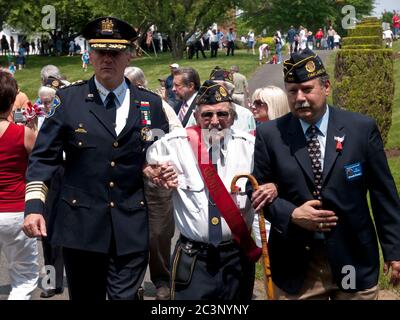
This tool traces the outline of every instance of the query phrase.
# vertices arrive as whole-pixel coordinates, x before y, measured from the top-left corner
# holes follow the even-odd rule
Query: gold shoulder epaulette
[[[60,89],[65,88],[72,86],[76,86],[84,84],[88,81],[85,80],[77,80],[77,81],[67,84],[61,86]]]
[[[159,97],[159,95],[155,92],[145,87],[137,85],[139,86],[137,86],[140,90],[145,91],[151,93]]]

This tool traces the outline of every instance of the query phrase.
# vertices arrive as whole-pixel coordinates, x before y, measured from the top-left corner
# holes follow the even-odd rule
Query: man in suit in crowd
[[[200,87],[200,78],[198,72],[194,69],[189,67],[187,68],[182,68],[174,70],[173,75],[173,90],[176,96],[182,101],[175,106],[175,112],[177,113],[178,117],[181,122],[183,127],[186,127],[191,116],[195,108],[195,100],[198,91]]]
[[[151,144],[153,128],[168,131],[168,124],[162,109],[161,99],[156,95],[132,85],[124,76],[125,67],[130,63],[132,42],[138,35],[128,23],[112,17],[94,19],[83,29],[83,36],[89,41],[90,55],[95,74],[89,81],[82,81],[58,90],[59,103],[53,115],[44,121],[30,159],[27,177],[25,220],[23,228],[27,235],[32,237],[47,236],[45,223],[42,215],[49,181],[62,162],[62,151],[66,154],[63,184],[54,219],[53,245],[62,245],[70,298],[74,300],[138,299],[137,291],[143,280],[148,260],[148,217],[143,191],[143,171],[146,149]]]
[[[367,116],[338,109],[326,104],[330,89],[329,78],[320,58],[307,48],[301,52],[293,53],[290,59],[284,62],[284,77],[291,113],[275,120],[263,124],[257,128],[254,175],[261,184],[272,182],[277,184],[278,196],[264,211],[272,226],[269,242],[272,275],[277,299],[377,299],[378,291],[379,264],[378,233],[384,259],[384,270],[391,273],[390,280],[395,286],[400,283],[400,203],[397,190],[387,162],[381,137],[375,121]],[[262,206],[265,199],[262,187],[252,194],[253,206]],[[366,196],[369,191],[373,217],[371,217]]]

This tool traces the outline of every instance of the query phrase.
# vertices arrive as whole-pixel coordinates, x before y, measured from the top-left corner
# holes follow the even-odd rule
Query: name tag
[[[363,176],[361,163],[357,162],[359,163],[356,163],[344,166],[344,167],[346,178],[349,181],[351,181],[360,177]]]

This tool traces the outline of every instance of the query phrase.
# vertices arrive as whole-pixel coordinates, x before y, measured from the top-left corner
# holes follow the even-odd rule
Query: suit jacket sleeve
[[[273,170],[272,156],[270,153],[271,147],[268,140],[270,139],[264,125],[256,129],[256,137],[254,159],[254,170],[253,174],[259,183],[261,185],[270,182],[277,183],[277,178]],[[295,205],[279,196],[279,188],[278,190],[278,196],[271,204],[264,207],[264,213],[267,220],[271,222],[272,226],[277,232],[281,233],[283,237],[286,237],[289,227],[292,213],[296,207]]]
[[[46,119],[40,130],[33,150],[30,156],[26,177],[27,182],[26,191],[25,215],[32,213],[43,213],[46,196],[50,181],[58,168],[62,163],[62,155],[63,137],[62,133],[63,127],[63,106],[61,105],[56,108],[54,115]]]
[[[381,245],[385,261],[400,260],[400,206],[398,192],[394,181],[390,171],[384,149],[383,143],[378,129],[374,120],[369,131],[369,144],[367,152],[369,160],[367,164],[370,167],[365,170],[369,173],[367,177],[371,205],[373,212],[374,219]]]

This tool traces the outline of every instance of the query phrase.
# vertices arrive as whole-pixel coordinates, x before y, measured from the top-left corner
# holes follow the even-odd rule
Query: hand
[[[400,282],[400,261],[385,261],[384,264],[384,274],[387,275],[389,271],[390,267],[391,269],[390,283],[394,286],[398,286]]]
[[[327,232],[332,230],[330,229],[337,225],[338,218],[333,211],[327,210],[320,210],[321,204],[320,200],[311,200],[306,202],[301,206],[296,208],[293,212],[291,218],[292,222],[305,229],[311,231]]]
[[[155,183],[167,189],[176,188],[177,188],[178,184],[178,176],[173,166],[169,164],[162,164],[160,170],[161,168],[160,174],[158,178],[160,179],[159,184]]]
[[[167,189],[176,188],[178,184],[177,174],[173,166],[167,163],[160,165],[146,165],[143,170],[144,175],[149,179],[156,185]]]
[[[36,237],[45,237],[47,236],[46,225],[45,221],[42,215],[37,213],[31,213],[25,217],[22,229],[25,234],[29,237],[31,238]]]
[[[270,204],[276,198],[278,194],[276,186],[274,183],[265,183],[267,184],[260,185],[258,189],[257,190],[253,192],[251,200],[252,201],[252,205],[255,210],[256,211],[260,211],[266,204]]]

